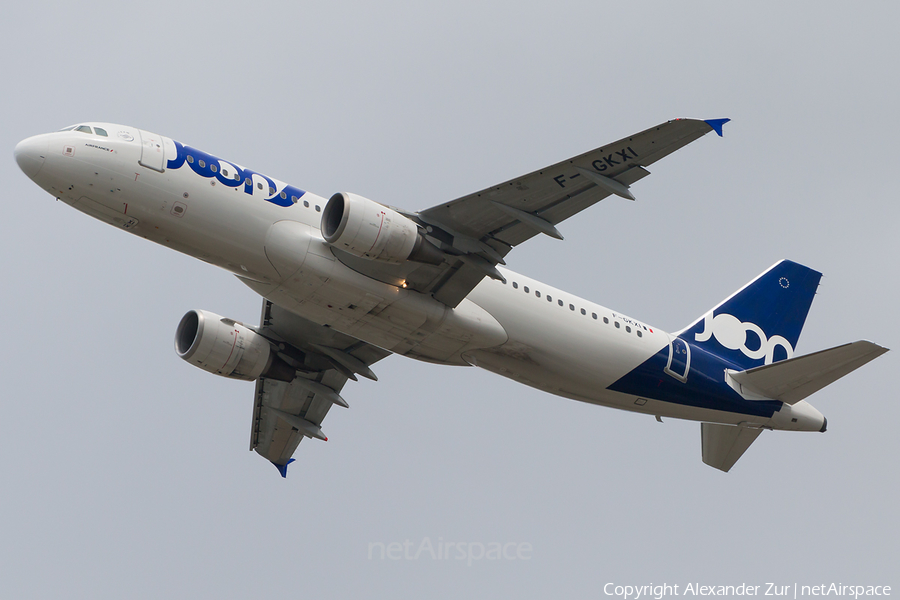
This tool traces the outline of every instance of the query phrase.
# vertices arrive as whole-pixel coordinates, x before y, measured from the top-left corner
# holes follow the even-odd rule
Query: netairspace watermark
[[[485,560],[490,561],[530,561],[533,549],[531,544],[526,542],[457,542],[445,541],[441,538],[435,543],[428,537],[424,537],[418,544],[408,539],[403,542],[368,542],[368,560],[413,560],[428,559],[438,561],[466,561],[467,566],[472,566],[473,562]]]
[[[841,583],[821,583],[812,585],[792,584],[779,584],[769,582],[762,584],[754,585],[743,583],[739,585],[702,585],[698,583],[678,584],[621,585],[608,582],[603,588],[604,595],[617,597],[623,600],[660,600],[669,596],[722,596],[729,597],[752,596],[765,596],[797,599],[804,597],[830,596],[859,599],[860,597],[883,596],[890,596],[892,587],[883,585],[849,585]]]

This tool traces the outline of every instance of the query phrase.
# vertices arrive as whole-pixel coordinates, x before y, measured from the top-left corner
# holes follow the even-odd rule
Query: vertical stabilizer
[[[763,429],[752,429],[739,426],[705,423],[701,423],[702,461],[708,465],[726,472],[730,470],[737,461],[761,433]]]
[[[792,357],[822,274],[790,260],[782,260],[715,307],[677,335],[683,339],[746,369],[755,367]]]

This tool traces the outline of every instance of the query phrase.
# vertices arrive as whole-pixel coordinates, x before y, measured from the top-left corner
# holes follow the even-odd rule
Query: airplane
[[[443,365],[478,367],[557,396],[644,414],[700,421],[702,462],[727,473],[763,430],[826,431],[827,421],[805,398],[888,351],[870,341],[858,341],[798,357],[794,351],[822,273],[784,259],[678,332],[670,333],[505,268],[505,257],[516,246],[540,234],[563,240],[556,225],[610,196],[634,200],[631,186],[650,174],[646,167],[712,131],[721,137],[726,119],[676,119],[525,175],[415,213],[343,191],[324,198],[159,134],[115,123],[87,122],[25,139],[15,147],[15,159],[24,174],[57,199],[98,220],[227,270],[264,299],[258,327],[202,310],[189,310],[176,327],[175,350],[188,363],[222,377],[255,382],[249,448],[275,464],[283,478],[303,438],[326,439],[321,423],[333,405],[349,408],[341,390],[348,379],[375,378],[372,365],[392,353]]]

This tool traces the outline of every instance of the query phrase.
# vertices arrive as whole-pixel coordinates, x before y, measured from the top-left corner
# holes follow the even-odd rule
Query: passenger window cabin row
[[[643,337],[642,329],[653,332],[644,325],[635,325],[635,332],[638,337]],[[553,304],[553,297],[549,294],[543,295],[549,303]],[[565,307],[566,303],[561,299],[557,299],[556,303],[560,307]],[[618,321],[613,321],[614,328],[622,329],[622,324]],[[528,286],[522,286],[523,291],[527,294],[532,293]],[[543,294],[538,290],[534,290],[534,294],[537,298],[541,298]],[[601,318],[604,324],[610,324],[610,319],[605,316]],[[627,333],[632,333],[632,327],[626,324],[624,328]],[[596,312],[592,312],[591,316],[593,320],[600,320]],[[576,308],[574,304],[568,303],[569,310],[574,312]],[[587,313],[585,308],[580,308],[580,314],[586,317]],[[519,289],[519,283],[514,281],[511,286],[515,289]]]

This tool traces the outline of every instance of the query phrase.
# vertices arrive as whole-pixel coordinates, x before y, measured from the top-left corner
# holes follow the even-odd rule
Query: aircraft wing
[[[376,279],[427,293],[450,307],[455,307],[485,276],[502,279],[496,268],[513,247],[541,233],[562,239],[555,225],[613,194],[634,200],[628,186],[650,174],[646,167],[711,131],[721,134],[723,125],[728,119],[709,120],[680,119],[670,121],[545,168],[417,213],[402,213],[417,222],[448,257],[441,266],[410,262],[400,266],[382,265],[337,250],[335,254],[349,267]]]
[[[284,477],[293,454],[304,437],[327,440],[321,429],[323,419],[334,404],[348,407],[339,393],[348,378],[356,379],[357,374],[374,379],[374,375],[368,367],[391,353],[307,320],[264,300],[260,325],[256,331],[274,343],[280,349],[277,356],[299,371],[291,383],[265,378],[257,379],[253,412],[250,448],[272,462]]]

